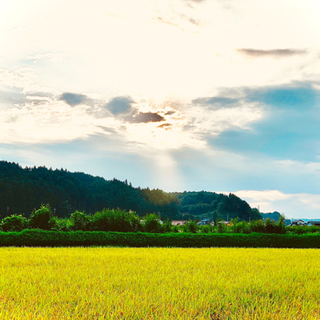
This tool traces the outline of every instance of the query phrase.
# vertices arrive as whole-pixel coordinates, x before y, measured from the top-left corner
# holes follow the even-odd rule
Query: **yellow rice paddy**
[[[291,319],[320,319],[320,249],[259,249],[225,248],[191,249],[165,248],[0,248],[0,319],[216,319]]]

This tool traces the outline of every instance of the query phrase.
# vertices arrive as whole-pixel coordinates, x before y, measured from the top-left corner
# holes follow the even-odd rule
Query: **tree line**
[[[184,220],[209,218],[215,221],[221,219],[225,220],[238,219],[248,221],[262,218],[259,210],[250,207],[248,203],[233,194],[227,195],[204,191],[196,192],[167,193],[160,189],[136,188],[129,182],[115,179],[109,180],[80,172],[70,172],[64,168],[54,170],[44,166],[23,168],[18,164],[0,160],[0,218],[16,214],[20,214],[28,218],[34,210],[44,204],[49,203],[55,216],[62,218],[70,218],[70,215],[76,211],[83,212],[88,215],[92,215],[106,208],[117,208],[128,211],[134,211],[140,217],[153,213],[160,215],[161,219]]]
[[[0,222],[0,230],[7,232],[13,231],[18,232],[28,229],[34,229],[49,230],[58,232],[77,231],[99,231],[134,232],[161,233],[198,233],[209,234],[218,233],[222,234],[235,233],[249,234],[254,233],[282,234],[291,233],[297,234],[310,233],[319,233],[320,227],[302,227],[294,228],[285,226],[283,215],[277,222],[270,219],[263,220],[241,221],[237,219],[232,219],[228,225],[219,220],[216,224],[198,225],[197,220],[188,220],[184,225],[173,225],[170,219],[161,222],[160,216],[154,213],[148,214],[144,217],[140,217],[133,211],[127,211],[120,209],[104,209],[91,215],[87,215],[83,212],[77,211],[71,214],[70,218],[61,218],[54,216],[51,207],[47,204],[32,212],[29,218],[16,214],[3,218]]]

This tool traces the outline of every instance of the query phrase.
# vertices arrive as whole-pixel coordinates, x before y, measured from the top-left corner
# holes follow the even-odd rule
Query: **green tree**
[[[172,222],[171,220],[167,218],[162,225],[161,230],[162,228],[162,232],[167,233],[172,232]]]
[[[250,222],[250,227],[252,232],[263,233],[267,232],[266,231],[265,223],[261,220],[255,220]]]
[[[277,233],[277,227],[275,221],[270,219],[271,218],[267,218],[265,221],[265,229],[266,233]]]
[[[208,224],[206,225],[200,226],[200,232],[203,233],[212,233],[214,229],[214,226],[210,225],[212,224]]]
[[[154,213],[146,215],[143,219],[144,219],[143,225],[144,229],[144,231],[152,233],[160,233],[162,228],[162,226],[160,222],[160,216]]]
[[[247,234],[252,232],[251,231],[250,224],[246,221],[245,220],[241,221],[240,222],[238,218],[236,219],[232,219],[231,222],[230,228],[233,233],[243,233]]]
[[[27,219],[21,215],[13,214],[13,215],[5,217],[5,218],[1,220],[0,227],[3,231],[21,231],[27,228],[28,226],[28,219]]]
[[[72,229],[74,230],[78,230],[87,231],[91,230],[92,226],[92,224],[90,216],[89,216],[84,213],[79,211],[75,211],[75,212],[71,214],[71,221],[73,222]]]
[[[183,230],[184,232],[197,233],[199,231],[200,227],[198,225],[196,220],[191,220],[191,219],[187,221],[183,226]]]
[[[64,218],[53,217],[51,230],[58,231],[72,231],[73,229],[73,222],[70,220],[72,219]]]
[[[277,233],[281,234],[285,234],[286,233],[285,218],[282,214],[276,224],[277,229]]]
[[[225,224],[223,220],[222,221],[218,221],[217,224],[219,234],[220,233],[226,233],[228,232],[228,228],[226,224]]]
[[[37,228],[45,230],[49,230],[54,226],[54,222],[51,209],[49,204],[45,205],[42,204],[40,208],[32,213],[30,217],[30,226],[33,228]]]
[[[127,212],[127,211],[119,209],[104,209],[100,212],[95,213],[92,218],[92,226],[94,230],[106,231],[110,231],[129,232],[141,231],[142,229],[138,216],[132,211]]]
[[[251,211],[251,220],[261,220],[262,218],[260,211],[256,208],[252,208]]]

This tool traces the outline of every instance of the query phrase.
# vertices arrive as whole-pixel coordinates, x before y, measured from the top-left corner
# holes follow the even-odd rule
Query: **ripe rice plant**
[[[320,276],[320,251],[316,249],[255,249],[233,248],[114,248],[110,247],[82,248],[10,248],[0,248],[0,319],[216,319],[260,319],[320,319],[320,291],[318,287]]]

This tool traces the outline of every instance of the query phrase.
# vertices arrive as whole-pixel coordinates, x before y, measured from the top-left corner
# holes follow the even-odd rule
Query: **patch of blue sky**
[[[211,144],[220,149],[227,150],[243,154],[248,153],[261,153],[277,159],[287,159],[299,161],[318,161],[320,153],[320,129],[319,125],[320,115],[320,103],[319,94],[311,88],[280,88],[262,92],[256,92],[249,95],[249,100],[262,102],[267,105],[266,116],[258,122],[251,125],[249,129],[231,129],[210,140]]]
[[[276,108],[285,109],[291,109],[303,111],[313,108],[316,104],[320,102],[320,96],[318,91],[307,85],[308,86],[296,87],[285,87],[271,88],[254,91],[248,94],[248,99],[252,101],[258,101]]]

